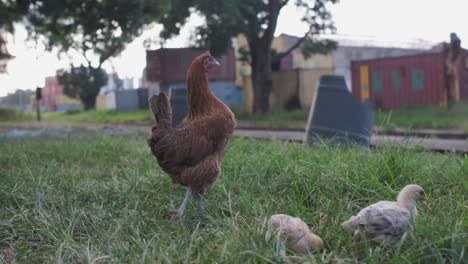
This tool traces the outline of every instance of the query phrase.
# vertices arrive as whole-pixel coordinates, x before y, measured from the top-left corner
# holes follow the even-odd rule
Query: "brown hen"
[[[194,59],[187,72],[188,108],[188,113],[185,119],[176,127],[172,128],[172,110],[168,98],[165,93],[152,96],[149,101],[151,110],[154,115],[157,124],[152,127],[152,134],[147,141],[149,146],[159,165],[172,179],[174,183],[187,187],[185,198],[180,207],[176,212],[177,217],[182,218],[185,212],[186,207],[192,195],[196,196],[199,202],[199,206],[202,214],[204,210],[204,194],[210,186],[214,184],[221,174],[221,165],[226,147],[235,127],[235,116],[227,106],[214,96],[209,87],[207,74],[211,67],[220,64],[207,52]]]

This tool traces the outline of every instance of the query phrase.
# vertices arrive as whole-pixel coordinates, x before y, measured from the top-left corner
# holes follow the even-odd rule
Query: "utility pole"
[[[38,87],[36,89],[36,105],[37,121],[39,122],[41,121],[40,108],[40,101],[42,98],[42,88]]]

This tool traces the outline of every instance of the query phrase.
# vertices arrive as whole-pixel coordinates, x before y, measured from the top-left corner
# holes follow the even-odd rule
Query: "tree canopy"
[[[252,78],[254,86],[254,111],[263,112],[268,110],[268,97],[271,87],[271,66],[274,60],[277,60],[286,55],[295,48],[301,47],[306,56],[316,53],[326,53],[335,48],[335,42],[318,38],[320,34],[335,31],[331,15],[329,11],[329,4],[337,2],[337,0],[294,0],[295,5],[304,12],[301,20],[309,24],[309,29],[290,50],[276,54],[272,57],[270,50],[279,15],[282,8],[290,2],[290,0],[220,0],[216,1],[206,0],[173,0],[168,12],[162,17],[161,22],[165,26],[161,36],[166,39],[178,33],[192,12],[197,12],[205,17],[206,23],[198,27],[195,32],[196,46],[210,49],[213,54],[219,54],[224,52],[232,46],[231,40],[239,34],[243,34],[247,37],[249,58],[252,68]]]
[[[103,63],[112,57],[117,55],[124,50],[125,46],[141,34],[145,26],[157,20],[169,5],[169,0],[89,0],[85,1],[73,0],[31,0],[25,17],[26,26],[31,38],[44,43],[48,50],[56,48],[62,53],[70,54],[77,53],[81,55],[85,63],[79,66],[71,65],[69,70],[62,70],[59,74],[59,82],[64,85],[66,95],[81,99],[85,109],[93,108],[100,88],[106,83],[107,77],[101,68]]]
[[[100,68],[86,67],[82,65],[78,67],[73,67],[66,71],[62,71],[58,72],[57,77],[59,82],[63,84],[64,92],[67,96],[74,98],[79,98],[82,102],[85,110],[91,109],[95,107],[96,101],[96,97],[98,94],[101,87],[106,84],[108,78],[106,72]]]
[[[26,12],[28,8],[29,1],[21,0],[16,1],[10,0],[4,0],[0,2],[0,60],[6,59],[7,61],[13,57],[6,48],[7,43],[5,37],[5,33],[14,33],[14,23],[22,19]],[[0,73],[5,72],[4,65],[0,65]]]
[[[167,6],[168,1],[152,0],[90,0],[86,1],[70,0],[45,0],[36,2],[33,9],[27,15],[28,22],[27,27],[32,37],[44,43],[48,49],[59,48],[63,53],[72,50],[80,53],[89,65],[99,67],[109,58],[118,54],[124,49],[125,45],[141,34],[144,27],[157,19],[164,11]],[[93,56],[98,58],[96,62],[91,61]]]

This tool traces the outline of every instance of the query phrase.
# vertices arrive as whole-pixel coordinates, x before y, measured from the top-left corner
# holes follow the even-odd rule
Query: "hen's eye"
[[[422,195],[420,196],[424,195],[424,191],[419,191],[419,195]]]

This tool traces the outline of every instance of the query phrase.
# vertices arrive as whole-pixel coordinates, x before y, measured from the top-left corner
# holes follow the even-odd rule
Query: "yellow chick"
[[[317,251],[323,249],[323,243],[322,239],[311,231],[307,225],[301,219],[287,215],[283,214],[277,214],[270,217],[269,222],[273,235],[278,235],[281,240],[285,241],[286,247],[290,249],[299,253],[310,255]]]

